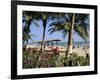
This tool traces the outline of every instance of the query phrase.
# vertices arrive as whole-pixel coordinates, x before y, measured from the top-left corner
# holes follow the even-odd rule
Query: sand
[[[80,48],[76,47],[74,49],[73,47],[73,52],[75,52],[78,56],[82,56],[85,57],[87,53],[89,54],[90,53],[90,49],[89,48],[79,47]],[[59,51],[59,53],[61,56],[65,56],[66,47],[62,46],[52,46],[54,47],[50,46],[46,46],[45,49],[47,51],[51,51],[51,50],[56,48],[57,47]],[[40,49],[40,46],[33,46],[35,47],[31,46],[27,46],[28,49],[29,47],[32,48],[36,48]]]
[[[90,49],[88,48],[81,47],[77,48],[78,47],[74,48],[73,48],[72,52],[76,53],[78,56],[82,56],[85,57],[87,53],[88,55],[90,53]],[[66,48],[62,46],[58,46],[59,53],[61,56],[65,56],[65,54]],[[52,50],[50,48],[46,47],[45,50]],[[55,48],[55,47],[56,46],[52,47]]]
[[[79,56],[84,56],[85,58],[86,54],[89,54],[90,53],[89,48],[82,49],[84,48],[80,47],[78,48],[74,48],[73,51],[74,52]]]

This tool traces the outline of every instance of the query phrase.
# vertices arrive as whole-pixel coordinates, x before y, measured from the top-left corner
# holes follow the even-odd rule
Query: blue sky
[[[38,21],[39,25],[40,26],[36,26],[33,22],[30,26],[31,32],[30,34],[34,34],[36,36],[32,36],[32,38],[34,42],[41,41],[42,39],[43,34],[43,30],[42,21]],[[59,39],[63,41],[63,42],[67,42],[68,41],[68,37],[66,33],[66,37],[64,39],[61,32],[54,32],[53,34],[49,35],[48,29],[51,27],[48,27],[48,23],[49,24],[48,22],[46,29],[45,40],[55,39]],[[74,39],[75,43],[77,41],[85,41],[74,32]],[[28,41],[31,43],[33,41]]]

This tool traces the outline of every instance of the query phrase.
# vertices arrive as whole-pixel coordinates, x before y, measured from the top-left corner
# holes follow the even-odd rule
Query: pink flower
[[[52,48],[52,50],[54,53],[55,54],[59,54],[59,49],[58,51],[59,48],[57,46],[56,48]]]

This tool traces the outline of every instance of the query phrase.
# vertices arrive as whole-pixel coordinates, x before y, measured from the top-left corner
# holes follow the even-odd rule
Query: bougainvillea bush
[[[57,49],[53,49],[51,50],[53,51],[49,52],[44,51],[44,52],[32,50],[30,49],[23,51],[23,68],[27,69],[28,68],[45,68],[56,67],[60,67],[75,66],[89,66],[90,61],[89,56],[89,54],[86,54],[86,57],[79,56],[75,53],[72,53],[69,57],[65,58],[67,57],[63,57],[59,55],[59,51],[55,50]]]

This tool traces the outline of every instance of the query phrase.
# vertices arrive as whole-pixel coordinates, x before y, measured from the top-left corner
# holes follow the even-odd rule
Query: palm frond
[[[56,32],[55,27],[54,27],[52,28],[51,28],[47,31],[51,32],[49,33],[50,35],[55,32]]]
[[[81,24],[83,26],[87,29],[89,30],[89,14],[76,14],[75,19],[75,23]]]
[[[40,26],[37,20],[33,20],[32,23],[34,23],[36,27],[39,27]]]
[[[66,22],[71,22],[72,20],[72,13],[67,13],[66,12],[65,17]]]
[[[26,16],[27,18],[27,16],[32,18],[33,19],[37,19],[37,20],[41,18],[41,12],[28,11],[23,11],[23,16]]]
[[[50,23],[49,26],[49,27],[59,25],[63,23],[64,21],[56,19],[56,20]]]
[[[71,23],[69,22],[65,22],[64,24],[63,22],[64,29],[68,31],[69,31],[71,27]]]
[[[74,29],[77,34],[85,40],[87,40],[88,36],[89,38],[88,30],[86,28],[79,25],[75,25]]]
[[[51,32],[49,33],[52,34],[53,32],[60,31],[64,30],[65,25],[64,27],[65,24],[57,24],[55,25],[47,31]]]

